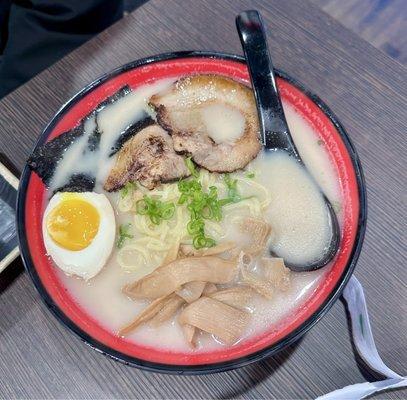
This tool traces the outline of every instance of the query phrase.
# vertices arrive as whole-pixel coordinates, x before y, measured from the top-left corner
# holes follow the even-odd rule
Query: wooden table
[[[366,176],[369,202],[369,221],[365,243],[356,272],[365,289],[374,333],[380,353],[391,368],[405,374],[407,363],[406,319],[405,214],[406,162],[406,69],[353,34],[305,0],[231,1],[151,0],[133,13],[35,78],[0,102],[0,147],[21,170],[39,132],[61,105],[86,84],[105,72],[128,61],[161,52],[190,49],[216,50],[241,54],[241,49],[234,25],[234,16],[243,9],[256,8],[261,11],[270,30],[270,42],[275,65],[296,77],[326,101],[346,127],[360,154]],[[82,343],[55,320],[43,304],[26,274],[22,272],[21,261],[16,261],[0,278],[0,397],[13,398],[312,398],[340,387],[365,380],[353,357],[343,305],[338,301],[327,315],[300,341],[275,357],[239,370],[212,375],[190,377],[170,376],[148,373],[127,367],[104,357]],[[384,393],[380,398],[406,398],[407,391]]]

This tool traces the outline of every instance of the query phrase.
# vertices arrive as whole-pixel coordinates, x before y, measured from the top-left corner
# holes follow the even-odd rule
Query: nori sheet
[[[48,187],[58,163],[66,149],[82,135],[84,134],[84,124],[88,118],[96,114],[96,128],[93,133],[89,138],[88,143],[88,150],[92,152],[98,149],[101,133],[97,124],[97,113],[110,104],[131,92],[130,86],[126,85],[121,88],[115,93],[107,98],[102,102],[90,113],[81,120],[77,126],[70,130],[63,133],[42,145],[38,146],[30,156],[27,162],[30,169],[37,173],[47,187]],[[95,184],[95,176],[80,174],[73,174],[68,183],[63,187],[55,191],[92,191]],[[121,137],[126,135],[125,131]],[[130,137],[128,133],[126,137]]]
[[[54,192],[87,192],[92,191],[95,185],[95,178],[85,174],[73,174],[70,178],[68,183],[61,187],[56,189]]]
[[[127,141],[140,131],[145,128],[156,123],[146,112],[142,119],[131,125],[122,132],[115,144],[112,148],[112,150],[108,157],[110,157],[119,151],[126,141]]]

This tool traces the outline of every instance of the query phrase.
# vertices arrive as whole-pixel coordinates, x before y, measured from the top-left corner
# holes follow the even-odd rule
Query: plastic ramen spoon
[[[236,25],[247,63],[256,100],[260,123],[261,139],[264,148],[269,151],[282,150],[286,152],[305,167],[291,136],[276,83],[272,62],[268,50],[264,28],[260,14],[256,10],[244,11],[236,17]],[[339,247],[340,235],[338,221],[332,205],[326,196],[322,193],[329,215],[329,222],[331,229],[331,238],[329,244],[321,255],[319,259],[303,265],[286,263],[288,268],[299,272],[319,269],[327,264],[335,255]]]

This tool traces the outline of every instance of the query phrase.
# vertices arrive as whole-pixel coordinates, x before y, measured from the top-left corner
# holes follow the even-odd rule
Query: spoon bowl
[[[274,74],[272,62],[269,54],[264,27],[260,14],[254,9],[240,13],[236,18],[236,25],[248,67],[259,115],[261,141],[265,151],[285,151],[305,168],[306,167],[295,145],[288,126]],[[340,232],[337,217],[332,205],[326,195],[322,193],[327,209],[331,231],[331,237],[329,243],[319,259],[303,265],[286,262],[286,266],[292,270],[300,272],[315,270],[323,267],[333,259],[339,247],[340,241]]]

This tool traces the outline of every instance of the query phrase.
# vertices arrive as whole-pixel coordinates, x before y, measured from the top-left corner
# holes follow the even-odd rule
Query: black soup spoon
[[[292,138],[285,116],[275,78],[272,62],[269,54],[265,32],[260,14],[254,9],[240,13],[236,18],[236,25],[248,67],[255,96],[260,123],[261,139],[264,149],[270,151],[283,150],[293,157],[305,168],[304,164]],[[340,232],[337,218],[332,205],[326,196],[322,193],[328,211],[331,230],[331,238],[329,244],[319,259],[304,265],[286,263],[287,267],[295,271],[301,272],[315,270],[321,268],[331,261],[338,249],[340,241]]]

